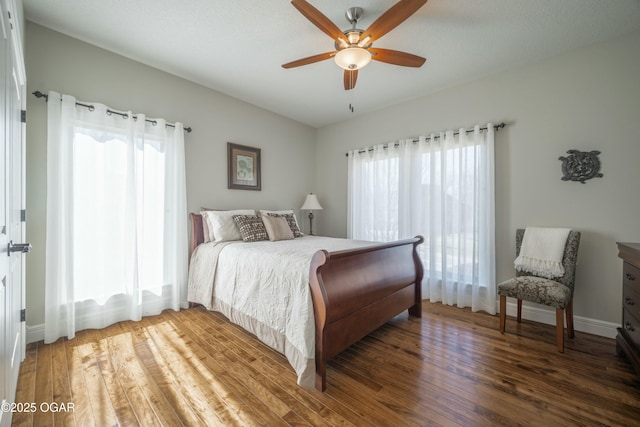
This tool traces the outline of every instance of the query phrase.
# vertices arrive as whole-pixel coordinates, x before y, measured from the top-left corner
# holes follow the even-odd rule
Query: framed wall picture
[[[228,142],[227,146],[228,158],[228,189],[261,190],[261,162],[260,158],[261,150],[257,148],[240,145]]]

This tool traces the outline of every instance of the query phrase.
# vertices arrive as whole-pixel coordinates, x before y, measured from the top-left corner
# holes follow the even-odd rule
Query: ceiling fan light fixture
[[[340,67],[346,70],[357,70],[366,66],[371,60],[371,55],[369,51],[363,48],[355,46],[353,46],[341,50],[337,52],[334,58],[336,64]]]

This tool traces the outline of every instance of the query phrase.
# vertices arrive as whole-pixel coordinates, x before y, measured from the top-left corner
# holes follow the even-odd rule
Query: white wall
[[[300,208],[306,193],[314,191],[315,171],[315,129],[206,88],[31,23],[26,23],[26,60],[28,92],[53,90],[75,96],[78,100],[104,103],[112,108],[144,113],[149,117],[161,117],[171,122],[180,121],[193,128],[193,132],[185,135],[188,209],[195,212],[202,206],[218,208]],[[27,327],[44,323],[44,261],[46,198],[46,103],[29,95],[27,129],[27,237],[34,247],[27,259]],[[227,190],[226,142],[230,142],[262,148],[262,191]]]
[[[625,37],[450,89],[318,130],[316,164],[318,198],[325,209],[316,216],[322,233],[334,236],[346,236],[347,188],[347,162],[345,154],[348,150],[423,134],[493,122],[507,122],[508,126],[496,134],[496,200],[497,278],[502,281],[512,276],[515,253],[515,229],[528,225],[572,227],[582,232],[574,305],[575,317],[619,324],[621,319],[621,261],[617,257],[616,241],[640,241],[640,127],[640,32]],[[593,179],[584,184],[562,181],[560,157],[570,149],[585,151],[599,150],[604,177]]]

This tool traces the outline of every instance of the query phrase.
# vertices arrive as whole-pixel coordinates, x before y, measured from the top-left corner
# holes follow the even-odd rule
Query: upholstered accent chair
[[[521,323],[522,300],[556,307],[556,339],[558,351],[564,353],[564,323],[563,314],[566,314],[567,332],[569,338],[574,338],[573,311],[573,298],[575,273],[578,249],[581,233],[573,230],[569,232],[565,246],[562,263],[564,270],[564,276],[552,279],[535,276],[530,273],[516,271],[516,277],[503,282],[498,285],[498,293],[500,297],[500,332],[505,334],[506,314],[506,297],[517,298],[517,322]],[[518,229],[516,233],[516,251],[519,256],[525,229]]]

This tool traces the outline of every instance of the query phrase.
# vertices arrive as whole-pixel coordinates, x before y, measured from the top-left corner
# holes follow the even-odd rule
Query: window
[[[423,297],[453,305],[466,306],[495,313],[494,201],[493,186],[493,129],[490,124],[486,132],[480,132],[479,125],[470,136],[463,129],[457,135],[452,131],[428,138],[422,137],[416,142],[410,140],[349,153],[349,237],[355,239],[387,241],[422,235],[426,241],[418,248],[426,272],[423,282]]]
[[[139,274],[140,290],[147,290],[157,295],[162,295],[163,279],[164,224],[165,153],[160,152],[161,142],[148,135],[136,142],[136,149],[142,151],[142,155],[135,156],[135,165],[131,162],[126,135],[110,130],[99,131],[76,126],[73,139],[73,197],[74,239],[73,243],[74,289],[74,301],[94,300],[102,305],[112,296],[130,292],[128,288],[133,274],[136,240],[132,218],[125,213],[135,208],[131,203],[136,203],[140,211],[142,228],[137,237],[141,239],[141,256]],[[136,192],[129,188],[131,181],[129,174],[135,174]]]
[[[50,92],[48,105],[47,200],[47,227],[45,289],[45,342],[52,342],[63,335],[72,338],[77,330],[103,327],[121,320],[139,320],[142,315],[155,314],[167,308],[178,309],[186,304],[187,258],[187,224],[183,133],[181,123],[170,129],[160,118],[149,122],[142,114],[116,113],[101,104],[76,103],[73,97]]]

